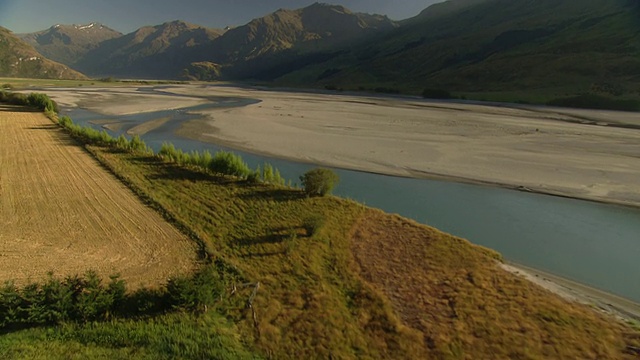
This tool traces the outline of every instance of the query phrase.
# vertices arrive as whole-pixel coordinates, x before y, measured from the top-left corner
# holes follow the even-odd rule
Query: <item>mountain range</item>
[[[103,42],[110,39],[121,37],[123,34],[97,22],[84,25],[63,25],[57,24],[46,30],[41,31],[34,33],[17,35],[23,40],[36,48],[39,53],[52,60],[73,66],[87,53],[96,48]]]
[[[638,0],[464,0],[450,0],[429,7],[413,18],[395,22],[385,16],[355,13],[339,5],[316,4],[297,10],[282,9],[238,27],[223,30],[211,29],[179,21],[143,28],[125,35],[96,23],[85,25],[57,25],[38,33],[21,35],[22,39],[31,44],[43,55],[93,77],[107,76],[142,78],[209,80],[247,80],[268,81],[278,85],[356,90],[361,89],[418,94],[426,88],[441,89],[459,94],[481,93],[489,97],[516,96],[536,102],[539,97],[563,97],[590,93],[614,97],[640,97],[640,6]]]

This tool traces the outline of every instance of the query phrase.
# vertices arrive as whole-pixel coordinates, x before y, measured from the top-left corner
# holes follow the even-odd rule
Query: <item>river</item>
[[[356,200],[391,213],[396,213],[469,240],[474,243],[497,250],[508,260],[558,275],[636,301],[640,301],[640,209],[518,191],[503,188],[443,181],[405,178],[353,171],[336,169],[341,179],[336,195]],[[170,121],[142,136],[146,143],[157,151],[164,142],[169,142],[186,151],[197,150],[233,150],[211,144],[179,137],[175,133],[182,123],[199,117],[189,112],[212,107],[244,106],[256,102],[250,99],[230,98],[210,99],[212,103],[182,109],[132,115],[112,116],[99,114],[83,109],[63,109],[63,114],[71,116],[74,122],[100,129],[101,125],[90,123],[96,120],[112,120],[121,122],[123,126],[117,131],[109,131],[115,137],[135,126],[150,120],[170,117]],[[268,162],[278,168],[284,177],[295,182],[299,176],[314,166],[286,160],[270,158],[235,150],[252,167]]]

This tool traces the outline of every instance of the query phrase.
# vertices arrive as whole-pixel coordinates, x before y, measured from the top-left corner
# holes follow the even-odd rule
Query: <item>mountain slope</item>
[[[281,9],[264,17],[256,19],[245,25],[229,31],[211,44],[209,48],[202,50],[204,56],[218,63],[227,64],[226,77],[231,78],[264,77],[263,71],[273,72],[276,66],[276,74],[284,68],[284,72],[303,65],[325,59],[326,55],[314,55],[326,52],[331,53],[376,34],[389,31],[397,27],[397,24],[385,16],[354,13],[342,6],[316,3],[305,8],[294,10]],[[273,78],[272,74],[265,78]]]
[[[52,60],[71,66],[81,57],[91,50],[95,49],[101,42],[122,36],[122,34],[99,23],[92,23],[85,25],[56,25],[46,30],[34,33],[17,35],[32,46],[40,53]]]
[[[20,39],[7,29],[0,27],[0,76],[7,77],[41,78],[64,79],[83,79],[85,76],[63,65],[47,59],[40,54],[32,47]]]
[[[282,83],[307,83],[313,79],[319,85],[379,87],[383,86],[416,93],[427,87],[463,92],[488,92],[555,89],[558,95],[566,93],[573,94],[592,91],[607,92],[611,95],[631,93],[640,82],[637,70],[640,66],[640,28],[638,3],[627,0],[588,0],[580,2],[569,0],[452,0],[431,7],[415,18],[405,21],[402,27],[379,41],[355,48],[324,63],[284,77]],[[328,69],[333,71],[331,76],[319,79]]]
[[[296,10],[289,10],[281,9],[267,16],[253,20],[248,24],[229,31],[222,37],[214,42],[213,46],[218,53],[218,61],[225,62],[233,62],[247,60],[274,53],[294,48],[299,52],[319,51],[348,43],[378,31],[390,30],[395,27],[395,23],[383,16],[354,13],[341,6],[316,3],[305,8]]]
[[[180,21],[174,21],[151,27],[144,27],[127,35],[102,42],[99,47],[89,52],[75,64],[75,68],[92,75],[107,75],[141,77],[175,78],[184,65],[190,63],[189,56],[192,48],[205,43],[209,43],[220,35],[221,31],[209,29]]]
[[[370,35],[394,29],[398,25],[384,16],[354,13],[343,7],[316,3],[303,9],[293,10],[280,10],[242,26],[231,29],[223,33],[178,21],[157,26],[142,28],[133,33],[101,43],[98,48],[88,53],[75,64],[75,68],[92,75],[103,75],[172,78],[183,76],[208,80],[222,77],[236,79],[250,77],[274,66],[289,66],[292,61],[298,61],[302,57],[324,51],[333,51],[365,39]]]

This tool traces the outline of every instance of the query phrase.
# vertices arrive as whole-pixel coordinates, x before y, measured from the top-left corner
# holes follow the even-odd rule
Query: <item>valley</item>
[[[268,2],[96,2],[88,5],[80,0],[48,3],[23,0],[0,5],[0,260],[0,359],[110,358],[121,359],[637,359],[640,354],[640,282],[638,266],[640,222],[640,3],[636,0],[408,0],[389,2],[298,3],[276,0]]]

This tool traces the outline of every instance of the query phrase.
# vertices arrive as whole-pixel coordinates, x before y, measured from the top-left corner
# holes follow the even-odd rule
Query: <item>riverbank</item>
[[[199,89],[198,94],[258,98],[261,103],[240,108],[207,110],[202,112],[204,118],[183,126],[178,133],[183,136],[269,156],[341,168],[413,178],[435,178],[500,186],[521,190],[640,207],[640,144],[640,131],[632,128],[639,122],[632,113],[543,108],[512,108],[497,106],[404,99],[249,90],[224,86]],[[193,89],[177,87],[169,91],[181,94],[193,94]]]
[[[590,306],[596,310],[634,324],[640,325],[640,304],[618,296],[581,284],[577,282],[536,269],[519,264],[508,262],[502,264],[502,268],[509,272],[522,277],[560,296],[569,301],[584,304]]]
[[[304,93],[259,90],[229,86],[179,85],[162,89],[162,94],[139,91],[135,88],[83,89],[53,89],[51,95],[64,106],[81,107],[108,115],[122,115],[194,106],[206,102],[205,97],[216,96],[260,99],[260,103],[238,108],[220,108],[201,111],[202,119],[189,122],[178,131],[179,135],[262,155],[334,167],[403,177],[441,179],[460,182],[477,183],[580,199],[640,207],[640,131],[636,129],[640,124],[635,113],[552,108],[517,105],[513,106],[434,101],[404,98]]]

